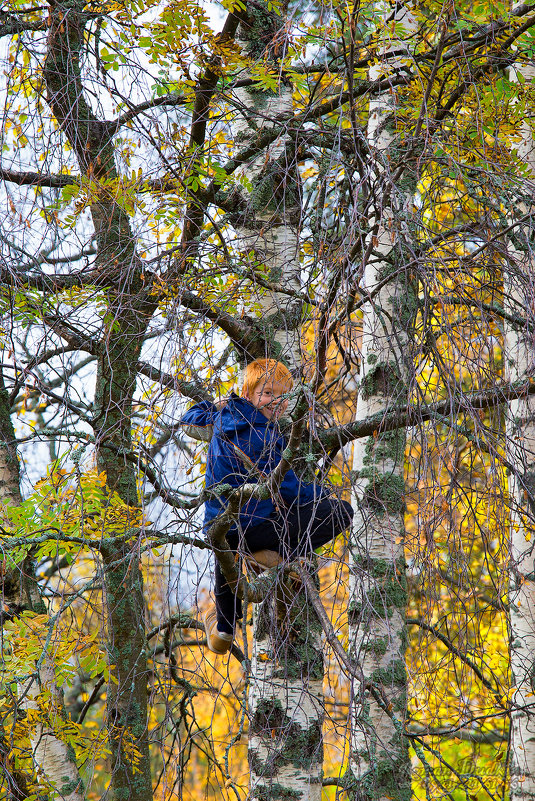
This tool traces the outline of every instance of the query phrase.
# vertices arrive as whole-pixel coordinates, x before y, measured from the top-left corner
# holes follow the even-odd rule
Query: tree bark
[[[59,738],[54,731],[54,724],[66,720],[62,690],[56,685],[53,658],[46,653],[37,675],[19,683],[21,710],[36,709],[39,693],[44,690],[50,693],[47,712],[41,711],[41,720],[30,736],[35,766],[56,791],[55,796],[69,801],[82,801],[84,794],[83,783],[76,764],[75,755],[71,746]],[[22,503],[20,488],[20,475],[14,428],[11,420],[8,394],[5,388],[3,374],[0,367],[0,506],[2,518],[4,508]],[[8,569],[3,576],[3,595],[7,610],[15,615],[26,609],[41,614],[46,612],[46,607],[40,597],[39,590],[34,577],[32,559],[27,557],[21,565]],[[21,791],[28,788],[31,778],[14,771],[12,777],[14,785]],[[6,777],[10,772],[7,762],[9,754],[2,748],[2,761],[7,760],[2,768]],[[2,742],[7,742],[1,726]]]
[[[535,577],[533,567],[533,536],[535,532],[535,396],[527,394],[509,402],[506,421],[508,459],[513,468],[509,473],[509,491],[511,500],[510,531],[510,572],[509,587],[511,676],[513,685],[510,740],[510,801],[527,801],[535,798],[535,708],[533,702],[535,667]],[[505,309],[518,312],[518,304],[527,311],[533,308],[533,271],[535,260],[533,249],[533,227],[529,224],[522,232],[523,252],[515,251],[504,272]],[[526,375],[532,374],[535,361],[535,324],[532,316],[527,312],[525,328],[512,327],[506,320],[505,339],[505,364],[510,380],[520,380]],[[535,146],[529,124],[524,122],[519,153],[531,176],[535,178]],[[535,68],[527,66],[518,67],[528,85],[535,77]],[[524,212],[533,210],[525,207]]]
[[[50,6],[48,43],[44,72],[49,104],[63,132],[77,156],[81,172],[96,182],[97,187],[90,204],[97,245],[96,267],[107,301],[108,328],[99,347],[93,425],[95,434],[98,469],[106,473],[109,493],[117,493],[125,505],[121,528],[116,544],[103,550],[102,559],[108,657],[110,672],[107,694],[107,716],[111,753],[111,793],[115,801],[147,801],[152,795],[147,726],[147,667],[143,581],[138,555],[125,536],[137,523],[137,495],[134,465],[128,458],[131,453],[131,414],[137,367],[143,338],[155,306],[143,282],[141,265],[135,251],[135,241],[128,218],[109,187],[117,178],[111,129],[105,121],[96,118],[84,96],[80,68],[86,17],[80,0],[69,0]]]
[[[411,796],[411,770],[407,740],[402,733],[406,716],[407,694],[405,617],[407,600],[404,546],[404,461],[406,429],[400,428],[390,432],[376,433],[355,443],[354,470],[358,477],[354,486],[355,525],[350,542],[351,563],[350,646],[352,661],[362,668],[362,680],[353,686],[351,706],[352,730],[350,769],[353,775],[359,801],[408,801]],[[357,419],[388,414],[393,405],[406,405],[408,376],[406,331],[414,312],[414,292],[408,276],[398,269],[398,275],[364,306],[359,398],[357,405]],[[389,130],[394,124],[395,96],[393,91],[377,98],[370,106],[368,141],[375,161],[378,190],[376,198],[374,250],[385,258],[365,265],[363,284],[367,293],[372,293],[392,270],[391,257],[401,267],[403,256],[403,218],[412,213],[412,193],[406,191],[402,199],[388,172],[388,150],[395,140]],[[402,7],[397,13],[396,23],[410,29],[414,22]],[[380,63],[370,74],[372,81],[381,71]]]
[[[317,801],[321,800],[323,769],[323,677],[324,671],[321,627],[304,589],[295,587],[284,592],[287,602],[282,614],[277,609],[277,604],[273,599],[264,601],[256,610],[249,698],[249,763],[251,775],[250,797],[259,801],[301,799],[305,801]]]
[[[275,799],[302,799],[306,801],[320,801],[323,775],[323,663],[321,627],[303,587],[295,588],[290,580],[280,577],[275,595],[255,607],[249,702],[249,741],[250,797],[259,801]],[[243,255],[254,252],[269,281],[299,290],[300,272],[298,229],[301,212],[298,169],[295,146],[285,130],[266,150],[245,164],[243,170],[252,188],[247,204],[250,211],[239,228],[239,248]],[[271,343],[264,356],[283,360],[295,373],[300,364],[299,334],[301,317],[301,300],[256,286],[247,302],[247,311],[255,316],[266,343]],[[247,112],[233,123],[233,137],[241,142],[260,133],[250,128],[248,119],[257,119],[265,130],[278,124],[277,118],[292,109],[292,87],[281,82],[276,93],[242,89],[237,91],[238,106]],[[262,2],[249,11],[240,27],[239,43],[252,59],[263,46],[278,67],[270,51],[281,32],[282,20]]]

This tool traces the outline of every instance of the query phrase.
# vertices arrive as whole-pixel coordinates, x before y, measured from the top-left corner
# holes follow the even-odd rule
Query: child
[[[287,409],[288,401],[285,395],[291,390],[293,382],[290,372],[282,363],[272,359],[258,359],[247,365],[241,398],[233,394],[221,409],[208,402],[202,402],[190,408],[182,420],[187,432],[200,439],[208,439],[213,428],[207,459],[206,486],[210,487],[225,483],[234,487],[257,481],[258,472],[267,475],[278,465],[286,444],[276,421]],[[331,540],[351,525],[353,510],[349,503],[332,498],[318,484],[301,482],[292,470],[288,470],[281,483],[277,501],[250,499],[241,507],[238,521],[227,532],[227,541],[232,549],[251,554],[256,562],[265,569],[276,565],[284,558],[290,560],[308,553]],[[216,653],[222,654],[231,649],[235,620],[242,617],[241,603],[227,583],[216,561],[215,578],[215,608],[210,608],[204,617],[208,647]],[[204,530],[208,530],[212,522],[225,508],[225,499],[214,498],[207,502],[205,507]]]

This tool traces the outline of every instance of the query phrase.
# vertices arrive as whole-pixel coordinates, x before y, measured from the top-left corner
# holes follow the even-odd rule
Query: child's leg
[[[244,537],[248,550],[252,554],[256,552],[265,550],[272,551],[282,554],[283,552],[281,543],[284,541],[285,521],[280,515],[274,515],[258,525],[249,527],[245,530]]]
[[[242,615],[242,606],[241,601],[232,590],[227,583],[219,564],[216,559],[215,574],[215,600],[217,616],[217,627],[219,631],[233,634],[235,622],[237,618],[241,619]]]
[[[245,533],[245,539],[248,549],[252,552],[266,549],[278,552],[281,556],[291,559],[311,552],[330,541],[352,524],[353,510],[349,503],[335,498],[325,498],[314,502],[302,505],[294,504],[291,509],[273,516],[261,524],[247,529]]]
[[[288,526],[290,545],[290,558],[304,555],[331,541],[343,531],[350,527],[354,512],[349,502],[333,498],[325,498],[318,501],[303,505],[297,505],[288,512]]]
[[[216,559],[215,574],[215,600],[217,616],[217,629],[222,632],[233,633],[236,619],[242,619],[242,605],[241,601],[227,583],[219,564]],[[277,530],[272,520],[266,520],[264,524],[250,528],[244,533],[244,540],[251,554],[264,550],[280,552],[280,541],[278,532],[281,527],[279,523]],[[233,550],[237,548],[238,542],[237,535],[233,538],[227,536],[229,544]],[[254,532],[250,537],[248,531]]]

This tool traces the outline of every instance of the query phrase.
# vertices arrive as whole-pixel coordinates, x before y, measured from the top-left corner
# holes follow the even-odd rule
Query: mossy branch
[[[458,415],[464,412],[471,414],[474,410],[487,409],[512,400],[535,394],[535,377],[530,376],[520,381],[498,384],[486,391],[455,395],[437,403],[399,406],[344,426],[328,428],[318,433],[318,441],[324,449],[342,446],[354,440],[397,429],[417,425],[423,422],[439,418],[441,423],[447,424],[447,415]]]

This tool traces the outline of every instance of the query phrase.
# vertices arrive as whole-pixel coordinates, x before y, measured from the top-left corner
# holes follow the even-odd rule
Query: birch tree
[[[275,592],[254,610],[254,626],[249,695],[249,739],[250,793],[252,798],[299,798],[312,800],[321,798],[323,766],[322,730],[323,714],[322,684],[323,670],[320,625],[302,590],[296,590],[295,583],[280,573]],[[300,293],[301,277],[298,232],[301,225],[301,191],[296,141],[287,124],[278,127],[277,118],[291,116],[293,110],[292,85],[279,82],[274,89],[260,93],[253,87],[235,90],[231,105],[237,112],[231,128],[233,138],[248,146],[257,136],[278,130],[276,138],[265,150],[244,164],[241,171],[251,188],[242,203],[248,212],[239,223],[237,239],[241,260],[247,261],[251,254],[273,288],[257,286],[243,300],[248,312],[259,321],[266,346],[266,357],[284,359],[298,379],[301,371],[300,328],[304,298]],[[284,29],[285,19],[263,2],[246,13],[238,31],[237,42],[252,64],[262,57],[264,67],[277,73],[289,43]],[[298,419],[294,424],[302,427],[303,421]]]
[[[45,719],[34,724],[30,735],[34,758],[33,769],[42,775],[47,785],[54,788],[69,801],[78,801],[83,798],[83,783],[71,748],[61,735],[62,724],[65,719],[62,688],[57,685],[53,655],[47,652],[49,647],[45,641],[43,653],[29,674],[20,678],[18,686],[18,701],[19,713],[28,715],[35,709],[42,718],[42,706],[46,699],[49,709]],[[0,508],[5,513],[7,507],[21,505],[20,477],[15,435],[9,411],[9,400],[0,368]],[[40,614],[46,613],[46,608],[40,596],[31,559],[27,558],[21,565],[14,566],[8,561],[4,563],[4,599],[9,616],[17,616],[23,610]],[[32,777],[17,768],[11,769],[4,750],[6,746],[5,731],[2,725],[2,771],[13,787],[13,796],[28,794]],[[6,639],[3,644],[3,660],[8,661],[13,643]]]
[[[510,639],[511,671],[513,683],[511,722],[511,799],[529,799],[535,797],[535,735],[532,698],[533,686],[532,678],[535,653],[535,636],[532,540],[533,529],[534,451],[535,444],[534,403],[532,396],[527,391],[509,403],[507,418],[507,445],[510,468],[509,482],[512,501],[510,539]],[[506,371],[510,381],[525,385],[532,380],[535,353],[531,310],[533,303],[533,266],[531,209],[530,198],[535,166],[533,138],[529,122],[525,121],[521,128],[522,137],[518,145],[518,154],[525,167],[524,197],[519,210],[525,219],[522,224],[521,239],[516,248],[510,248],[507,263],[504,267],[504,290],[507,308],[512,316],[506,321],[505,340]],[[510,69],[510,77],[514,81],[519,79],[529,85],[535,76],[533,66],[520,64]],[[523,325],[511,325],[515,317],[525,321]]]
[[[410,764],[407,739],[403,736],[408,687],[405,669],[405,619],[407,603],[404,544],[404,462],[406,431],[403,427],[357,440],[354,453],[356,523],[351,542],[352,561],[351,640],[353,662],[362,668],[353,690],[352,769],[359,793],[365,799],[408,799],[411,795]],[[415,231],[414,198],[418,177],[400,167],[392,174],[388,149],[393,148],[397,101],[394,87],[370,102],[367,136],[371,169],[366,177],[376,188],[367,213],[370,229],[367,254],[373,249],[374,257],[362,264],[362,285],[371,300],[363,306],[363,327],[357,420],[384,415],[406,403],[411,370],[410,328],[415,306],[415,282],[405,264],[413,242],[409,230]],[[405,43],[417,27],[409,9],[401,7],[391,20],[396,26],[396,39],[390,39],[390,26],[386,24],[386,39],[381,45],[385,62],[371,69],[370,80],[388,79],[400,69]],[[397,51],[397,60],[389,59],[390,52]],[[403,190],[398,189],[403,177]]]

